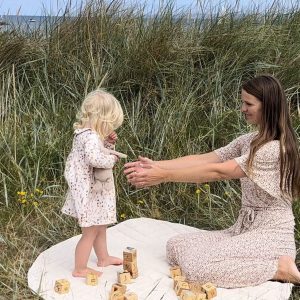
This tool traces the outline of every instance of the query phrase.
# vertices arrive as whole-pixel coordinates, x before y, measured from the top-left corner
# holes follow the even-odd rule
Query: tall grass
[[[26,272],[39,253],[52,245],[80,232],[73,219],[61,216],[60,209],[64,201],[66,186],[63,176],[64,163],[71,146],[73,124],[76,112],[85,94],[98,87],[103,87],[115,94],[122,104],[126,116],[124,124],[118,132],[119,138],[117,149],[128,154],[128,160],[133,160],[140,154],[157,159],[166,159],[188,154],[210,151],[227,143],[237,136],[249,130],[239,111],[241,81],[260,73],[272,73],[282,81],[287,93],[294,126],[299,137],[300,129],[299,71],[300,67],[300,10],[296,5],[288,12],[282,13],[280,6],[276,4],[262,12],[254,8],[246,13],[237,14],[233,8],[201,15],[190,11],[176,11],[170,3],[150,17],[141,9],[125,8],[118,0],[108,3],[100,0],[90,2],[74,17],[70,18],[68,11],[56,22],[50,21],[45,31],[24,32],[15,28],[0,33],[0,238],[0,299],[38,299],[27,287]],[[215,183],[210,185],[168,184],[150,189],[136,190],[128,185],[123,175],[122,162],[115,170],[118,199],[118,220],[143,216],[173,221],[208,229],[226,228],[233,223],[239,208],[240,190],[237,181]],[[297,201],[294,206],[296,221],[296,238],[299,243],[299,225],[300,207]],[[21,190],[27,192],[28,205],[19,202]],[[300,295],[294,294],[292,299],[298,299]],[[33,199],[39,205],[33,205]],[[43,190],[43,194],[35,190]]]

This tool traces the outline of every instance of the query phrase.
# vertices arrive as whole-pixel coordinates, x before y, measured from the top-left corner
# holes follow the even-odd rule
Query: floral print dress
[[[214,151],[222,161],[234,159],[245,173],[247,177],[241,178],[242,204],[236,223],[228,229],[215,231],[201,231],[194,233],[181,234],[170,239],[167,243],[167,257],[170,264],[180,266],[188,280],[199,283],[212,282],[219,287],[234,288],[260,284],[273,278],[277,270],[277,264],[280,256],[287,255],[294,259],[296,254],[294,234],[294,219],[291,200],[287,195],[283,195],[280,190],[280,149],[279,141],[275,140],[267,143],[258,150],[254,158],[252,172],[248,172],[246,164],[249,154],[250,142],[257,133],[249,133],[236,139],[228,145]]]
[[[108,225],[116,222],[116,201],[114,181],[112,169],[116,161],[116,156],[108,153],[105,148],[97,133],[88,128],[75,129],[72,149],[67,159],[64,175],[68,184],[68,189],[65,202],[62,208],[62,212],[78,219],[78,222],[81,227],[87,227],[95,225]],[[99,180],[95,180],[95,175],[101,168],[106,175],[104,179]]]

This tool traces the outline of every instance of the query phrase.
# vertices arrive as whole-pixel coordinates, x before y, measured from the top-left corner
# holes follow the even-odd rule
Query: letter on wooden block
[[[86,283],[87,285],[96,286],[98,283],[98,277],[97,275],[92,273],[88,273],[86,276]]]
[[[207,283],[203,285],[202,286],[202,291],[206,293],[207,299],[210,299],[217,296],[217,290],[215,286],[211,283]]]
[[[109,300],[124,300],[124,295],[121,291],[117,290],[118,291],[113,291],[110,293]]]
[[[186,277],[184,276],[178,276],[180,275],[174,277],[174,290],[178,281],[185,281],[186,279]]]
[[[175,292],[177,296],[181,297],[181,293],[182,294],[184,290],[189,290],[189,284],[187,282],[183,281],[178,281],[175,288]]]
[[[137,259],[137,254],[136,249],[131,247],[127,247],[123,252],[123,261],[130,262],[135,262]]]
[[[180,267],[176,266],[175,267],[171,267],[170,270],[170,275],[173,279],[175,276],[181,276],[182,274]]]
[[[132,293],[125,294],[125,296],[124,300],[138,300],[138,296],[134,293],[130,292]]]
[[[125,270],[124,272],[118,272],[118,283],[123,284],[131,283],[131,277],[132,279],[130,272],[129,272]]]
[[[126,285],[121,284],[117,283],[116,283],[112,285],[111,292],[119,291],[123,294],[125,294],[127,288]]]
[[[138,276],[138,270],[136,261],[132,262],[129,262],[123,261],[123,265],[124,269],[125,270],[129,271],[133,279],[137,278]]]
[[[56,280],[54,288],[55,292],[59,293],[60,294],[64,294],[69,292],[70,288],[70,282],[68,280],[64,279],[58,279],[60,280]]]

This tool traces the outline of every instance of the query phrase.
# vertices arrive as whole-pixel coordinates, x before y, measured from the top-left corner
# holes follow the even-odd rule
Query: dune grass
[[[245,123],[240,113],[240,86],[242,81],[261,73],[271,73],[279,78],[286,89],[294,127],[299,137],[300,131],[299,71],[300,67],[300,10],[296,5],[288,12],[283,12],[278,2],[263,12],[255,9],[239,14],[231,7],[204,16],[190,11],[176,11],[170,2],[157,13],[149,17],[142,8],[125,8],[118,0],[107,3],[100,1],[90,1],[75,17],[70,18],[68,9],[58,21],[47,24],[45,32],[41,29],[31,32],[24,32],[16,28],[0,32],[0,236],[0,299],[38,299],[27,287],[27,271],[39,253],[47,248],[80,232],[74,220],[61,215],[60,211],[67,187],[63,177],[64,162],[71,146],[73,124],[77,110],[85,94],[98,87],[103,87],[114,94],[121,102],[126,115],[124,124],[118,131],[119,138],[117,149],[128,154],[128,161],[134,160],[140,154],[156,159],[167,159],[189,154],[209,151],[224,145],[237,136],[250,130]],[[128,185],[123,175],[122,162],[115,169],[116,186],[118,197],[117,211],[119,221],[142,216],[178,222],[206,229],[225,228],[234,223],[240,204],[240,189],[237,181],[232,181],[198,185],[192,184],[166,184],[151,189],[137,190]],[[300,204],[295,201],[296,239],[299,245],[299,228]],[[291,299],[300,299],[300,295],[294,292]]]

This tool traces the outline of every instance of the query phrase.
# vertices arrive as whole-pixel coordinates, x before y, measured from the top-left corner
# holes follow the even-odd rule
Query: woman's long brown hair
[[[242,85],[242,89],[255,97],[262,102],[262,115],[258,134],[252,141],[250,145],[250,153],[247,166],[250,171],[255,154],[263,145],[272,140],[280,140],[280,188],[283,193],[286,193],[293,198],[300,197],[300,158],[297,138],[291,124],[285,93],[279,81],[271,75],[261,75],[250,80]]]

